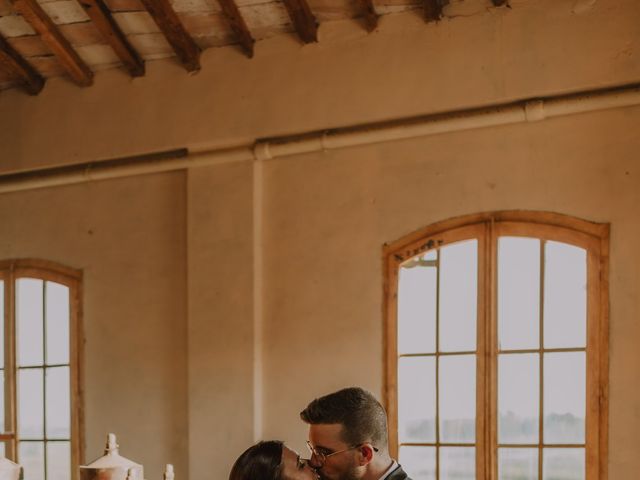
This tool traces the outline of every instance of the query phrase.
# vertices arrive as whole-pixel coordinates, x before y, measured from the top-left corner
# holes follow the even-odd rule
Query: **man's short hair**
[[[351,387],[314,399],[300,414],[301,419],[308,424],[343,424],[342,439],[345,443],[353,446],[370,441],[375,447],[386,450],[388,441],[386,412],[383,407],[373,394],[359,387]]]

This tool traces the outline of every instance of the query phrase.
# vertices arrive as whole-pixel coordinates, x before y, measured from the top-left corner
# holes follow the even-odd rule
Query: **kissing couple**
[[[309,450],[309,458],[305,459],[279,441],[262,441],[248,448],[235,462],[230,473],[229,480],[411,480],[396,461],[389,455],[386,412],[380,403],[370,392],[358,387],[351,387],[314,399],[300,414],[301,419],[309,425],[307,445]]]

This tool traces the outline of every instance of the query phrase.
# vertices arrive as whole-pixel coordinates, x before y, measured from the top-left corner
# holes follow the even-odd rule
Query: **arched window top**
[[[32,258],[24,258],[22,259],[16,259],[0,260],[0,272],[13,272],[14,276],[36,278],[46,280],[53,281],[67,285],[79,282],[82,278],[82,271],[78,269],[72,268],[52,261]]]
[[[520,211],[499,211],[473,214],[454,218],[434,223],[428,226],[404,236],[384,246],[385,257],[396,262],[402,262],[421,253],[437,247],[452,238],[459,238],[459,234],[472,236],[477,228],[483,225],[500,225],[503,230],[514,236],[535,236],[542,239],[561,241],[568,243],[585,247],[608,247],[609,233],[609,223],[597,223],[566,215],[550,212]]]

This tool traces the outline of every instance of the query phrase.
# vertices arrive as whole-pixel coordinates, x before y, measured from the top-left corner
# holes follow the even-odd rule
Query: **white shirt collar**
[[[396,470],[396,469],[399,465],[398,464],[395,460],[393,460],[391,465],[380,478],[379,480],[384,480],[391,475],[392,472]]]

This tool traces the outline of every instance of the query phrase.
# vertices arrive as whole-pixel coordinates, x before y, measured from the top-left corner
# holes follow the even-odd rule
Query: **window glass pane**
[[[585,460],[584,449],[580,448],[563,448],[561,449],[543,448],[543,480],[585,480]]]
[[[47,442],[47,463],[46,468],[47,476],[47,480],[69,480],[71,476],[71,461],[70,442]]]
[[[440,345],[440,351],[475,351],[476,347],[477,279],[477,240],[469,240],[440,248]]]
[[[517,443],[537,443],[539,430],[539,354],[505,354],[499,355],[498,372],[498,388],[499,392],[498,405],[498,442],[502,444]]]
[[[540,243],[539,239],[525,238],[501,237],[498,242],[498,307],[499,349],[524,349],[539,348],[539,318],[540,296]]]
[[[60,439],[70,439],[70,398],[69,367],[55,367],[46,369],[46,430],[47,438]]]
[[[4,328],[5,309],[4,294],[5,284],[3,280],[0,280],[0,368],[4,368]]]
[[[44,422],[43,369],[27,369],[18,371],[18,403],[17,407],[18,411],[18,429],[20,438],[25,439],[43,439],[44,431]]]
[[[544,348],[579,347],[585,347],[586,341],[586,253],[584,249],[562,243],[548,241],[545,246],[545,280],[544,303]]]
[[[436,266],[426,267],[414,262],[411,268],[402,267],[399,271],[398,300],[398,350],[399,354],[408,353],[430,353],[435,352],[436,281],[437,273]]]
[[[447,443],[475,443],[476,382],[476,360],[475,355],[454,355],[440,357],[440,369],[439,376],[440,386],[439,390],[440,396],[439,402],[440,416],[440,441]]]
[[[69,364],[69,319],[69,287],[52,282],[46,282],[45,307],[47,346],[46,350],[47,360],[47,364]]]
[[[499,480],[538,480],[538,450],[526,448],[500,448],[498,451],[498,462]]]
[[[399,462],[404,470],[412,480],[436,480],[436,447],[431,447],[401,446],[399,450]]]
[[[475,480],[475,448],[471,447],[440,447],[440,476],[441,480]]]
[[[44,480],[44,442],[19,442],[19,463],[24,467],[24,480]]]
[[[438,251],[435,249],[424,253],[423,256],[424,260],[428,261],[430,260],[432,261],[437,260],[437,255]]]
[[[17,358],[18,366],[22,366],[43,365],[43,281],[41,280],[26,278],[21,278],[16,281],[16,309],[17,341]]]
[[[405,357],[399,359],[398,385],[399,409],[398,414],[399,438],[400,442],[435,442],[435,416],[436,412],[435,403],[436,396],[435,357]]]
[[[544,354],[544,443],[567,443],[580,444],[585,442],[586,381],[585,352],[562,352]]]

